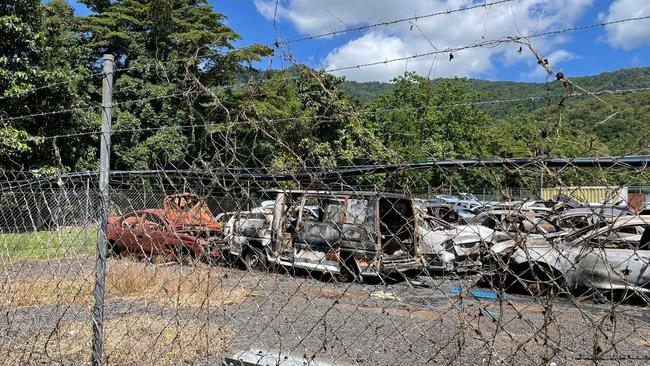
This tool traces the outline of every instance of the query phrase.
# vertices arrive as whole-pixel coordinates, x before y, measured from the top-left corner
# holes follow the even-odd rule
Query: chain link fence
[[[561,165],[540,159],[524,164],[432,164],[428,166],[370,167],[284,174],[252,169],[236,172],[185,170],[115,172],[111,175],[104,308],[103,363],[121,365],[150,364],[309,365],[468,364],[646,364],[649,357],[650,217],[638,215],[623,202],[598,204],[567,195],[545,200],[510,195],[513,189],[496,186],[498,173],[525,177],[547,167],[547,181],[561,187],[564,169],[572,169],[599,187],[619,187],[618,180],[624,173],[630,184],[641,185],[648,181],[645,161],[613,160],[586,165],[568,159]],[[0,359],[2,364],[90,364],[95,253],[99,226],[99,194],[96,177],[68,174],[49,179],[13,176],[2,183],[0,226]],[[432,175],[477,175],[497,193],[487,200],[430,185]]]

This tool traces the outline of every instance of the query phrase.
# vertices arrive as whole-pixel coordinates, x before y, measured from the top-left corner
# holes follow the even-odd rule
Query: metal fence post
[[[100,153],[100,173],[99,178],[100,200],[99,223],[97,239],[95,275],[93,318],[92,361],[93,365],[98,366],[102,364],[103,344],[103,322],[106,261],[107,249],[107,227],[109,192],[109,180],[111,133],[112,96],[114,55],[104,54],[103,60],[102,118]]]

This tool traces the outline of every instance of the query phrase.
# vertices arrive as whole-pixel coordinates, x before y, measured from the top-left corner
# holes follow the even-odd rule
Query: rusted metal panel
[[[644,207],[645,196],[644,193],[640,192],[637,192],[633,193],[628,193],[628,208],[630,212],[636,212],[642,208]]]
[[[195,194],[189,193],[183,193],[165,196],[163,200],[163,209],[167,218],[172,226],[179,228],[201,228],[208,231],[217,231],[221,229],[220,225],[209,209],[204,199]]]

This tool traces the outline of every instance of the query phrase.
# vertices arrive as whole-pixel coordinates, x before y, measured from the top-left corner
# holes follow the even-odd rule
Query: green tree
[[[377,160],[377,154],[381,154],[381,149],[376,140],[363,125],[363,116],[356,113],[358,106],[346,96],[340,88],[343,78],[333,76],[323,71],[316,71],[304,66],[300,65],[290,69],[271,73],[270,79],[255,83],[258,87],[251,89],[251,93],[242,98],[240,119],[242,123],[236,134],[245,138],[247,142],[242,145],[251,147],[251,151],[240,156],[251,158],[244,163],[248,166],[272,166],[276,168],[300,170],[306,167],[331,167],[344,165],[365,164]]]
[[[114,90],[114,101],[134,101],[120,104],[115,110],[114,167],[123,169],[151,167],[155,165],[179,167],[189,165],[186,156],[209,155],[214,152],[208,125],[229,122],[230,114],[226,107],[233,92],[229,90],[214,91],[214,87],[231,83],[243,69],[242,63],[250,63],[272,53],[269,48],[258,45],[237,49],[231,44],[240,36],[223,23],[224,15],[217,13],[205,1],[171,0],[123,0],[111,2],[90,0],[85,3],[96,13],[83,19],[83,29],[88,38],[96,59],[106,52],[115,55],[116,68]],[[172,126],[200,125],[195,128],[172,128]]]
[[[403,161],[415,161],[448,158],[467,158],[481,156],[484,149],[481,145],[483,128],[491,123],[491,118],[485,113],[472,106],[471,102],[477,98],[476,94],[470,92],[467,83],[461,79],[443,80],[433,83],[429,80],[414,73],[408,73],[393,80],[396,86],[391,91],[381,94],[369,105],[368,126],[385,144],[398,153]]]
[[[70,6],[63,0],[56,0],[42,5],[40,1],[20,0],[0,5],[0,97],[0,109],[5,117],[28,115],[63,110],[86,105],[89,94],[92,90],[89,74],[90,57],[80,34],[79,23]],[[40,136],[77,132],[94,123],[92,116],[86,113],[65,113],[35,118],[16,119],[4,125],[3,140],[24,167],[55,166],[59,167],[81,165],[88,152],[88,140],[68,141],[72,149],[60,149],[56,142],[45,144]],[[11,135],[19,140],[10,140]]]

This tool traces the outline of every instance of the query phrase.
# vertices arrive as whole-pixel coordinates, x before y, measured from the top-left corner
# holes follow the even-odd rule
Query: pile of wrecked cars
[[[405,195],[375,192],[341,192],[296,190],[270,190],[260,193],[261,204],[249,209],[221,213],[215,218],[202,197],[187,193],[165,196],[161,209],[147,209],[109,218],[108,236],[111,252],[119,256],[128,252],[147,258],[159,255],[174,258],[227,259],[251,270],[293,268],[328,274],[342,282],[363,281],[370,278],[403,277],[427,274],[434,276],[475,274],[496,279],[507,288],[521,287],[530,292],[598,290],[611,292],[622,291],[650,294],[650,216],[635,215],[614,207],[593,207],[549,201],[509,203],[482,202],[480,207],[463,207],[459,210],[451,204],[432,200],[413,199]],[[473,209],[472,217],[458,214]]]

